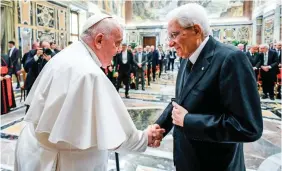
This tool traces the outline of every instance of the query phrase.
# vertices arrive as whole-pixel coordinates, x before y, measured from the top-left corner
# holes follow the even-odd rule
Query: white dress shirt
[[[9,57],[11,57],[14,49],[15,49],[15,46],[13,46],[10,50]]]
[[[140,63],[141,65],[142,61],[142,52],[138,52],[138,63]]]
[[[126,64],[127,62],[127,51],[123,51],[122,54],[122,60],[123,64]]]
[[[189,59],[192,63],[194,65],[196,61],[197,60],[199,55],[203,49],[209,39],[208,35],[196,50],[189,58]]]
[[[265,54],[264,52],[264,65],[267,66],[268,64],[268,50]]]

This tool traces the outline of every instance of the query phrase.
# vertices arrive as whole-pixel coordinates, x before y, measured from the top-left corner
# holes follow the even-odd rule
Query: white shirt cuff
[[[273,68],[270,66],[269,66],[268,65],[269,69]]]
[[[35,62],[36,61],[40,58],[36,55],[34,57]]]

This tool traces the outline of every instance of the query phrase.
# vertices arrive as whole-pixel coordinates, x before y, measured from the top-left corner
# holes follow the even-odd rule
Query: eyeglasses
[[[168,35],[168,40],[170,41],[176,39],[179,34],[180,36],[180,33],[187,29],[194,27],[194,23],[193,25],[186,27],[182,30],[180,31],[173,32]]]

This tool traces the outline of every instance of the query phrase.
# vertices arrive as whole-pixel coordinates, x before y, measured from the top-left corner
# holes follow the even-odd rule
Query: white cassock
[[[28,123],[21,133],[18,140],[16,150],[15,170],[24,171],[51,171],[52,167],[56,167],[56,171],[107,171],[108,149],[114,149],[122,144],[115,152],[143,152],[147,149],[148,140],[147,133],[142,131],[137,130],[123,102],[115,88],[100,68],[101,64],[94,52],[84,43],[80,41],[71,45],[59,53],[47,63],[34,84],[26,101],[30,106],[29,110],[24,120]]]

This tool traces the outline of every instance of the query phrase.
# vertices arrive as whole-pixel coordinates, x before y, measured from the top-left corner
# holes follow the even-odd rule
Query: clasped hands
[[[165,129],[161,128],[158,124],[156,124],[148,126],[147,130],[148,136],[148,146],[156,148],[157,147],[159,147],[163,137],[163,133],[165,133]],[[173,124],[178,126],[183,127],[184,125],[184,119],[186,115],[188,112],[186,109],[174,102],[172,102],[173,107],[172,114]]]

